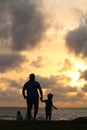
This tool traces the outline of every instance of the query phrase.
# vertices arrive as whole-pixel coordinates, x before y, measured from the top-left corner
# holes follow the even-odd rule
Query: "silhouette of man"
[[[29,81],[26,82],[23,87],[22,93],[24,97],[27,101],[27,109],[28,119],[31,120],[31,114],[32,106],[34,106],[34,119],[35,121],[38,111],[39,101],[39,93],[40,94],[41,97],[40,98],[43,99],[43,93],[39,82],[35,81],[35,76],[32,72],[32,74],[30,74],[29,79],[30,77]],[[38,89],[39,91],[39,92],[38,94]]]

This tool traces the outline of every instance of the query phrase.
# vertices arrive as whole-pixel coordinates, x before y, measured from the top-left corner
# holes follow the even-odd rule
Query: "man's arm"
[[[43,92],[41,88],[41,86],[39,86],[39,90],[41,98],[40,96],[41,101],[43,98]]]
[[[25,88],[23,87],[22,93],[24,98],[26,98],[25,92]]]

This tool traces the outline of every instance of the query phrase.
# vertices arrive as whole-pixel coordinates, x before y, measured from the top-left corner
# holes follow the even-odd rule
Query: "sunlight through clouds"
[[[87,8],[86,10],[87,0],[72,0],[67,2],[67,0],[26,0],[4,0],[0,2],[0,60],[0,100],[0,104],[4,106],[11,106],[13,101],[13,106],[20,104],[20,106],[25,106],[25,102],[23,98],[21,93],[24,82],[28,80],[29,74],[33,72],[36,76],[36,78],[41,84],[44,93],[44,97],[46,97],[47,93],[51,92],[55,95],[54,100],[57,105],[61,107],[64,106],[69,107],[73,105],[77,107],[81,105],[82,108],[87,100]],[[87,107],[87,102],[84,106]],[[79,100],[80,97],[80,102]]]

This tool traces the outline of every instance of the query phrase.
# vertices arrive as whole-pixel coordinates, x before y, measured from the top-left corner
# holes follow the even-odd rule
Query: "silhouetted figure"
[[[39,95],[40,94],[41,97],[40,98],[43,99],[43,93],[39,82],[35,81],[35,76],[32,72],[32,74],[30,74],[29,79],[29,81],[28,81],[24,84],[22,92],[24,97],[27,101],[27,108],[28,120],[31,120],[31,112],[33,105],[34,107],[34,119],[35,121],[38,112],[39,100]],[[39,93],[38,93],[38,91],[39,89]]]
[[[46,116],[46,120],[50,120],[49,121],[51,120],[52,112],[52,107],[56,109],[57,111],[57,109],[53,104],[52,97],[53,99],[53,94],[50,93],[46,96],[49,98],[45,100],[41,99],[41,101],[46,103],[45,110]]]
[[[23,120],[23,117],[21,112],[19,111],[17,111],[16,118],[16,120]]]

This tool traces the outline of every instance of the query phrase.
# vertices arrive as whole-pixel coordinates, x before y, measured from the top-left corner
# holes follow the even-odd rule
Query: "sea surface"
[[[53,109],[52,112],[52,120],[71,120],[76,118],[81,117],[87,116],[87,108],[58,108],[57,110]],[[16,120],[16,114],[18,110],[20,110],[23,116],[24,121],[25,120],[26,112],[26,108],[20,107],[0,107],[0,119],[9,120]],[[44,108],[39,108],[38,115],[37,116],[37,120],[45,120],[45,112]],[[33,116],[33,109],[32,111],[32,118]]]

